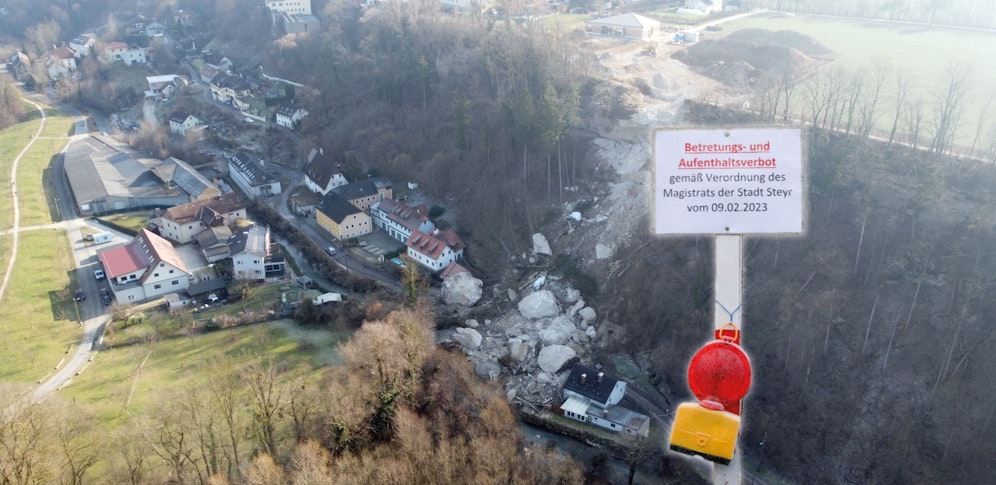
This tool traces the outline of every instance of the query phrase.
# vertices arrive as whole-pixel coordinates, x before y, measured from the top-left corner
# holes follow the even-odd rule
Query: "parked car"
[[[74,296],[74,300],[77,301],[84,301],[86,297],[85,294],[81,288],[78,288],[75,292]]]
[[[325,248],[325,252],[330,255],[334,255],[336,251],[334,247],[333,246],[329,246]]]
[[[112,300],[111,295],[110,297],[109,293],[106,288],[100,288],[100,294],[103,302],[105,306],[109,306],[111,304]]]
[[[98,269],[94,271],[94,276],[96,280],[101,280],[105,278],[105,274],[103,270],[102,269]]]

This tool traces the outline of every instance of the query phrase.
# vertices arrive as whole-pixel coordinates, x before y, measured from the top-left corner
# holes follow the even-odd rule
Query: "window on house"
[[[173,286],[175,286],[179,285],[179,280],[173,280],[172,283]]]
[[[152,287],[155,289],[157,289],[157,290],[162,288],[162,285],[160,284],[156,284]]]

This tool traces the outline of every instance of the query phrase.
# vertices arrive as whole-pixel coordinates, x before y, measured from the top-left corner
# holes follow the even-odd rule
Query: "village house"
[[[351,183],[331,189],[331,192],[336,194],[350,203],[362,211],[368,211],[374,203],[387,199],[391,199],[393,195],[391,182],[386,177],[376,177]]]
[[[281,190],[280,180],[263,168],[263,161],[244,152],[239,152],[228,159],[229,174],[235,184],[244,192],[246,196],[254,199],[280,194]]]
[[[213,99],[222,103],[227,103],[237,108],[242,109],[249,106],[248,101],[244,99],[250,96],[255,86],[252,82],[242,77],[224,72],[218,72],[210,81],[211,94]]]
[[[171,96],[177,86],[176,81],[179,76],[174,74],[165,75],[147,76],[146,78],[148,86],[148,90],[145,91],[145,96],[149,98],[155,98],[162,97],[167,98]]]
[[[230,192],[208,199],[195,201],[168,208],[160,213],[160,235],[181,244],[189,243],[206,230],[216,227],[227,227],[231,225],[238,219],[246,218],[246,207],[234,192]]]
[[[463,256],[465,245],[452,229],[441,231],[434,229],[429,234],[415,229],[405,243],[407,248],[407,255],[421,265],[434,272],[439,272]]]
[[[382,229],[395,239],[401,242],[406,242],[414,231],[420,231],[424,233],[431,233],[435,228],[435,224],[428,218],[428,208],[423,204],[413,208],[393,199],[385,199],[372,205],[370,213],[375,225]]]
[[[311,0],[265,0],[265,5],[275,19],[285,13],[294,14],[299,14],[312,15]]]
[[[185,136],[188,129],[201,124],[201,120],[194,116],[183,111],[174,111],[169,118],[169,123],[170,131],[175,134],[181,136]]]
[[[146,53],[144,48],[140,47],[131,47],[127,44],[119,41],[108,43],[105,50],[105,58],[111,62],[121,62],[128,66],[135,64],[142,64],[146,63]]]
[[[347,184],[348,182],[342,173],[337,164],[324,155],[323,150],[314,148],[309,152],[308,159],[308,164],[305,169],[306,185],[312,192],[318,193],[324,195],[333,189]]]
[[[46,71],[50,80],[56,80],[62,78],[67,78],[77,70],[76,56],[76,52],[68,46],[62,46],[47,51],[43,57],[43,61],[45,64]]]
[[[201,252],[208,263],[213,263],[225,259],[229,257],[229,252],[228,241],[233,234],[228,225],[216,225],[218,226],[209,227],[197,234],[195,239]]]
[[[69,42],[69,46],[75,53],[77,59],[90,55],[95,42],[95,38],[93,34],[89,33],[85,33],[75,38]]]
[[[232,260],[233,277],[257,281],[270,276],[282,275],[284,268],[284,259],[277,246],[271,243],[269,228],[254,224],[233,234],[228,241],[229,253]]]
[[[649,433],[650,420],[646,415],[628,409],[620,405],[626,394],[626,382],[609,376],[602,372],[577,363],[572,369],[563,387],[563,402],[559,407],[564,416],[581,422],[593,424],[608,430],[646,437]]]
[[[170,242],[147,229],[142,229],[130,243],[98,252],[97,256],[103,268],[112,293],[117,301],[126,304],[139,303],[186,289],[193,275]]]
[[[154,21],[146,25],[145,31],[147,37],[151,38],[164,37],[166,32],[166,27],[161,23]]]
[[[336,239],[341,240],[358,237],[370,233],[373,226],[370,215],[363,211],[335,192],[330,192],[324,196],[316,208],[315,214],[317,223]]]
[[[281,17],[281,22],[285,33],[290,34],[298,34],[312,32],[318,32],[321,27],[321,23],[317,16],[310,14],[306,14],[284,13]]]
[[[201,200],[210,199],[221,194],[221,190],[210,180],[205,177],[193,167],[184,161],[174,157],[170,157],[149,168],[169,190],[176,186],[184,191],[193,200]]]
[[[585,21],[585,31],[589,34],[611,36],[632,39],[647,40],[660,32],[660,22],[634,13],[627,13],[609,17]]]
[[[297,123],[309,114],[308,111],[290,104],[283,104],[278,107],[275,114],[275,120],[278,125],[291,129],[295,128]]]

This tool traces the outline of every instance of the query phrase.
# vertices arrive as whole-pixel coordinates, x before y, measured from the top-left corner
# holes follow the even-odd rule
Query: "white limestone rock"
[[[539,332],[539,337],[544,345],[565,344],[570,340],[572,335],[576,330],[575,326],[566,316],[558,316],[552,320],[548,326]]]
[[[463,272],[455,275],[444,280],[442,287],[442,294],[445,304],[450,305],[473,306],[479,301],[482,295],[483,282],[473,276],[468,272]]]
[[[543,371],[553,373],[559,372],[565,365],[578,355],[572,348],[562,345],[549,345],[540,350],[537,360],[537,363]]]
[[[482,335],[477,330],[470,328],[464,328],[457,328],[451,338],[462,347],[469,350],[474,350],[480,347],[483,340]]]
[[[595,255],[596,259],[602,260],[611,258],[614,252],[612,248],[609,246],[601,243],[597,243],[595,247]]]
[[[551,291],[547,290],[542,290],[533,293],[527,296],[520,301],[517,306],[521,315],[527,319],[534,320],[553,316],[559,314],[559,306],[555,297]]]
[[[549,256],[553,254],[550,246],[547,240],[543,234],[539,233],[532,234],[533,246],[533,253],[539,255],[545,255]]]
[[[584,324],[589,324],[594,321],[596,317],[596,313],[594,309],[590,307],[584,307],[579,312],[579,316],[581,317]]]
[[[508,340],[509,358],[514,361],[519,362],[525,362],[532,358],[533,354],[533,346],[531,342],[528,342],[518,338],[513,338]]]

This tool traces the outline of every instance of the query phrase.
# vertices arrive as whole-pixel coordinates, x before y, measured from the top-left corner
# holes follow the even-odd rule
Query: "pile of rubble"
[[[598,336],[595,310],[587,306],[580,293],[565,282],[552,276],[544,275],[533,282],[520,299],[516,291],[509,289],[508,296],[511,301],[518,301],[516,309],[494,320],[486,320],[482,323],[475,319],[468,319],[449,336],[449,340],[457,344],[475,364],[475,371],[482,378],[493,379],[504,374],[509,401],[518,400],[536,404],[545,404],[557,396],[566,376],[565,369],[578,360],[587,360],[592,344]],[[545,240],[536,245],[541,249]]]

